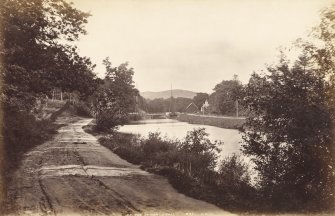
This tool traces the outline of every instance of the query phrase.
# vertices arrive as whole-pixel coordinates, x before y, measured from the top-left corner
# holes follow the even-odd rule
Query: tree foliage
[[[84,26],[87,22],[87,17],[90,15],[82,12],[72,7],[72,5],[63,0],[4,0],[0,9],[0,15],[2,23],[2,31],[3,37],[0,39],[3,49],[0,55],[4,62],[1,72],[4,82],[3,94],[2,101],[9,105],[15,105],[15,102],[22,102],[16,106],[22,107],[23,105],[33,103],[33,98],[42,94],[49,95],[52,88],[60,88],[66,91],[74,91],[76,90],[86,96],[92,93],[96,85],[94,81],[95,75],[91,72],[94,67],[88,58],[79,56],[75,46],[65,45],[64,41],[70,42],[78,39],[80,35],[86,33]]]
[[[329,97],[327,90],[329,86],[322,74],[316,72],[310,64],[310,60],[306,55],[302,55],[291,68],[284,59],[276,66],[268,67],[268,74],[263,75],[253,74],[246,88],[244,102],[251,112],[251,116],[247,119],[246,128],[243,138],[245,142],[242,149],[246,154],[252,156],[260,175],[260,186],[266,199],[271,200],[274,208],[292,208],[308,202],[318,203],[318,206],[329,204],[332,192],[333,177],[332,170],[333,165],[332,113],[330,108],[327,104]]]
[[[134,73],[133,68],[128,68],[128,63],[124,63],[117,67],[113,67],[110,61],[107,57],[103,62],[106,68],[106,75],[104,80],[104,84],[100,86],[93,96],[93,111],[95,115],[97,126],[99,130],[105,130],[112,129],[117,126],[123,124],[127,121],[128,113],[134,111],[136,101],[136,97],[138,94],[138,90],[134,87],[132,78]]]
[[[198,93],[193,97],[193,101],[196,106],[200,109],[205,102],[207,99],[208,101],[209,95],[206,93]]]
[[[218,176],[218,184],[220,189],[225,193],[229,192],[232,193],[247,194],[251,187],[251,178],[248,165],[244,162],[242,157],[239,155],[234,154],[230,156],[229,156],[222,161],[221,162],[219,167]],[[242,199],[239,196],[238,199]]]
[[[174,111],[179,112],[185,112],[185,111],[187,107],[192,101],[192,99],[188,98],[179,97],[177,98],[173,98],[171,102],[171,98],[165,99],[161,98],[151,99],[153,100],[147,99],[146,102],[146,107],[145,111],[149,112],[150,113],[162,113],[170,111],[170,104],[173,103]]]
[[[96,86],[95,76],[92,72],[93,66],[88,58],[79,56],[76,46],[70,46],[70,42],[77,40],[79,36],[86,33],[84,26],[89,15],[78,10],[64,0],[2,0],[0,4],[0,75],[1,86],[0,103],[0,111],[4,117],[1,122],[1,132],[0,136],[4,142],[0,150],[0,156],[4,162],[5,172],[0,173],[0,183],[3,173],[7,174],[14,171],[15,165],[19,164],[20,160],[25,152],[49,138],[55,130],[50,120],[38,120],[31,112],[36,105],[37,99],[51,94],[51,89],[58,88],[71,92],[76,91],[85,97],[93,92]],[[2,186],[6,186],[5,182]]]
[[[236,76],[233,80],[224,80],[220,83],[215,86],[214,91],[210,96],[209,99],[210,108],[211,112],[222,115],[231,115],[235,114],[236,110],[235,105],[236,100],[240,99],[242,95],[243,86],[242,85],[238,80]]]
[[[179,149],[183,156],[182,166],[185,171],[190,175],[199,179],[203,180],[208,171],[213,171],[216,165],[216,164],[220,150],[217,146],[223,143],[216,142],[218,141],[213,142],[208,139],[208,133],[206,133],[205,128],[199,128],[192,131],[188,131],[184,141],[180,144]]]
[[[322,22],[313,32],[319,42],[315,43],[315,37],[312,42],[300,41],[297,48],[303,51],[298,60],[292,65],[283,56],[277,65],[268,68],[268,73],[261,75],[254,73],[251,78],[246,88],[244,102],[250,111],[251,115],[247,120],[243,138],[245,142],[243,152],[252,157],[260,174],[260,180],[259,185],[261,189],[263,198],[271,202],[272,208],[283,209],[301,209],[301,205],[316,209],[322,209],[332,206],[334,201],[334,141],[333,136],[334,126],[334,97],[335,87],[334,83],[335,65],[335,51],[334,47],[335,35],[335,4],[322,12]]]

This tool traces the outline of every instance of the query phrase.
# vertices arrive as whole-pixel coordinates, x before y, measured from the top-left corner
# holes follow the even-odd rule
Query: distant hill
[[[167,91],[154,92],[148,91],[139,93],[142,94],[140,95],[147,99],[151,99],[162,98],[167,99],[165,98],[170,98],[171,94],[171,90],[165,90]],[[190,98],[192,99],[196,94],[196,92],[185,90],[177,89],[173,89],[172,92],[173,97],[175,98],[179,97]]]

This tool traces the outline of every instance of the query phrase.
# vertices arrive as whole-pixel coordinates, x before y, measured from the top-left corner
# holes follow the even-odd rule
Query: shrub
[[[89,106],[86,102],[81,101],[79,102],[74,104],[74,109],[76,110],[74,110],[76,115],[84,117],[92,117],[91,110]]]
[[[143,157],[142,151],[138,145],[135,144],[138,142],[138,137],[131,135],[132,134],[113,133],[113,134],[108,136],[102,137],[98,141],[104,146],[110,149],[122,158],[130,162],[135,164],[139,164],[144,160]]]
[[[220,150],[217,146],[222,143],[216,142],[211,142],[208,138],[208,134],[206,133],[204,128],[200,128],[188,132],[185,140],[181,143],[179,148],[182,155],[180,163],[181,163],[183,171],[188,173],[190,175],[197,178],[202,182],[206,177],[207,171],[214,170]]]
[[[6,158],[5,160],[7,164],[7,169],[14,168],[17,166],[23,153],[27,152],[30,149],[38,145],[49,138],[56,133],[56,125],[52,124],[51,120],[36,120],[33,114],[29,114],[25,112],[17,111],[4,110],[3,132],[6,155],[5,153]]]
[[[189,194],[197,183],[191,177],[176,169],[168,167],[169,168],[164,168],[157,170],[151,170],[149,171],[153,171],[156,173],[163,176],[167,177],[174,188],[175,188],[180,192],[184,193]]]
[[[233,191],[239,191],[244,190],[245,186],[249,186],[251,179],[247,164],[243,162],[243,161],[239,155],[234,154],[231,156],[226,158],[221,162],[219,170],[218,180],[218,184],[223,190],[228,191],[226,190]]]
[[[162,152],[166,152],[173,148],[172,144],[168,141],[163,140],[159,132],[154,132],[156,133],[149,133],[148,139],[142,140],[142,146],[144,154],[149,157],[155,154],[156,153]]]
[[[226,158],[221,162],[216,178],[216,183],[217,193],[221,200],[221,205],[225,206],[229,205],[230,209],[242,210],[259,209],[260,205],[257,203],[260,203],[257,191],[251,184],[251,175],[248,164],[244,162],[241,156],[234,154]]]

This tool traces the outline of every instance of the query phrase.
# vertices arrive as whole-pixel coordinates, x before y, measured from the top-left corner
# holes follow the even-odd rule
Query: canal
[[[221,150],[219,157],[219,161],[226,157],[233,154],[241,154],[241,148],[242,136],[238,130],[232,129],[227,129],[211,126],[196,124],[190,124],[185,122],[181,122],[173,119],[150,119],[148,120],[135,121],[130,124],[119,127],[119,132],[138,134],[143,137],[147,137],[150,132],[160,132],[162,136],[168,139],[177,139],[181,140],[186,137],[187,132],[192,130],[196,128],[205,128],[207,133],[209,134],[208,138],[212,141],[218,140],[223,142],[225,144],[218,146]],[[245,158],[246,161],[250,161],[248,160]]]

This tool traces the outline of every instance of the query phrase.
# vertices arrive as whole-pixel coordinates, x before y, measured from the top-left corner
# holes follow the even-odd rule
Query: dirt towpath
[[[15,207],[14,215],[133,215],[232,215],[211,204],[191,198],[177,192],[164,177],[148,173],[138,167],[123,160],[106,148],[100,145],[95,137],[83,131],[82,126],[87,125],[92,119],[65,117],[58,117],[57,123],[67,123],[67,125],[60,128],[57,135],[51,140],[35,148],[26,154],[22,164],[15,174],[13,182],[9,187],[9,192]]]

